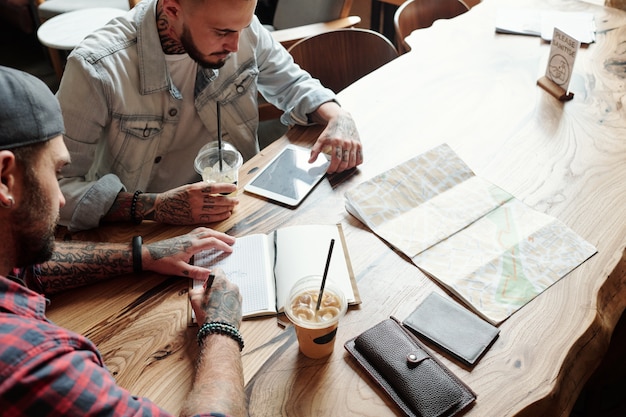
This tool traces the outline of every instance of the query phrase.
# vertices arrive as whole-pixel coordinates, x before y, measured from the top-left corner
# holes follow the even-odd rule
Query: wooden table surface
[[[573,74],[573,101],[560,102],[535,84],[544,71],[550,46],[536,37],[494,34],[493,20],[497,5],[520,3],[512,0],[486,0],[463,15],[414,33],[408,41],[414,49],[339,93],[342,105],[351,111],[359,126],[366,162],[355,172],[325,178],[298,209],[290,209],[241,192],[241,202],[231,219],[213,226],[235,236],[268,231],[291,224],[342,223],[363,304],[350,309],[339,327],[335,352],[327,359],[311,360],[299,354],[293,327],[282,328],[275,317],[245,321],[241,329],[247,346],[242,353],[250,416],[401,416],[400,410],[358,368],[342,347],[344,342],[391,315],[403,320],[431,291],[445,293],[407,259],[389,247],[344,210],[344,193],[364,180],[446,141],[478,175],[505,189],[535,209],[558,218],[599,249],[597,254],[500,324],[500,337],[474,368],[467,368],[436,351],[432,352],[475,391],[478,397],[468,416],[568,416],[578,394],[606,351],[613,330],[626,305],[626,113],[626,47],[626,12],[571,0],[524,1],[524,5],[567,10],[593,11],[598,28],[596,43],[580,50]],[[53,321],[90,337],[98,346],[108,367],[119,383],[136,395],[150,397],[169,412],[177,413],[192,381],[197,328],[187,328],[187,280],[144,273],[141,277],[125,276],[53,297],[48,314]],[[141,233],[148,242],[188,231],[190,227],[168,227],[147,222],[139,226],[120,225],[74,234],[72,238],[129,242],[132,235]],[[242,167],[240,179],[244,185],[253,173],[287,143],[312,144],[320,128],[295,128]]]

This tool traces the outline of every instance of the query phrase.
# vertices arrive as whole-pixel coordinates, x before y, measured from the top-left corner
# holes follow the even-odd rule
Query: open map
[[[361,184],[346,193],[346,209],[380,237],[406,255],[423,271],[461,298],[467,305],[488,321],[497,325],[594,254],[597,249],[557,219],[532,209],[502,189],[476,176],[447,144],[439,146]]]

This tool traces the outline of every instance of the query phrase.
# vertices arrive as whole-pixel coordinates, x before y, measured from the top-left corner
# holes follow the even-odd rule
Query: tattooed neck
[[[163,6],[161,0],[157,4],[156,16],[157,28],[163,52],[166,54],[182,54],[186,53],[181,43],[172,36],[174,29],[170,24],[166,15],[163,10]]]

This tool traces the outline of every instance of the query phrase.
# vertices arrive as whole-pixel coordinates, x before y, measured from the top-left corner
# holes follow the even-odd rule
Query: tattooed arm
[[[321,151],[331,156],[331,162],[327,170],[328,173],[341,172],[355,167],[361,164],[363,160],[362,147],[356,125],[350,114],[344,110],[335,102],[331,101],[323,104],[308,116],[315,122],[319,124],[326,125],[326,127],[320,135],[312,148],[310,162],[315,161]]]
[[[234,417],[246,417],[246,399],[244,389],[243,369],[239,345],[231,336],[220,334],[207,334],[202,342],[193,386],[182,406],[181,416],[189,416],[201,414],[207,410],[215,410]],[[213,285],[208,288],[190,290],[191,303],[199,323],[222,322],[239,329],[242,317],[241,306],[242,299],[237,286],[226,279],[223,271],[216,269]]]
[[[44,293],[50,295],[68,289],[85,285],[120,275],[133,272],[132,249],[130,244],[104,243],[71,241],[67,242],[56,242],[54,252],[50,261],[41,265],[37,272],[37,277]],[[235,238],[208,228],[199,227],[187,234],[161,241],[143,245],[142,250],[142,261],[143,269],[166,275],[188,277],[196,279],[206,279],[209,273],[208,269],[188,264],[191,257],[199,251],[213,248],[231,253]]]
[[[138,219],[153,220],[161,223],[177,225],[185,225],[206,224],[220,221],[229,218],[238,202],[236,198],[220,195],[220,193],[231,193],[237,190],[235,184],[208,184],[204,182],[199,182],[193,184],[185,185],[163,193],[143,193],[138,196],[134,215]],[[111,222],[118,221],[131,221],[131,205],[134,193],[120,192],[115,202],[103,220]]]

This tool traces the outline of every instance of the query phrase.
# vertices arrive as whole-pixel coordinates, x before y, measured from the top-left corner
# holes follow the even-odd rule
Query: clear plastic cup
[[[208,149],[213,148],[217,148],[219,143],[218,141],[212,141],[207,143],[199,150],[198,154],[200,154],[207,151]],[[222,147],[222,149],[237,150],[234,145],[227,141],[221,141]]]
[[[232,183],[237,185],[238,181],[238,173],[243,161],[242,155],[231,145],[223,143],[221,154],[222,159],[221,168],[219,159],[220,153],[216,142],[212,142],[202,147],[194,161],[194,169],[202,176],[203,180],[209,183]]]
[[[300,351],[307,357],[316,359],[328,356],[333,352],[338,324],[347,311],[347,301],[341,289],[332,282],[328,276],[325,286],[320,309],[316,311],[317,301],[322,280],[322,276],[308,276],[297,281],[290,292],[284,308],[285,313],[294,326],[296,331]]]

